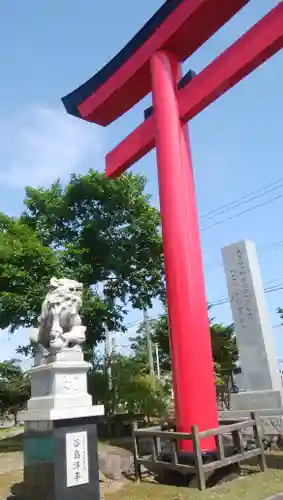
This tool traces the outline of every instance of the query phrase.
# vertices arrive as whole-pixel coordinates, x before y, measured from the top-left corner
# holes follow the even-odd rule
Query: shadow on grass
[[[142,483],[150,483],[152,487],[160,485],[178,488],[189,488],[198,491],[199,486],[196,474],[183,474],[179,472],[167,469],[161,472],[154,474],[142,476]],[[237,466],[237,463],[214,471],[207,475],[206,480],[206,486],[207,490],[223,484],[230,483],[241,477],[243,478],[251,475],[260,474],[259,470],[242,469]],[[135,479],[133,475],[124,475],[130,482],[135,483]]]
[[[134,442],[132,437],[126,437],[122,438],[111,438],[107,440],[103,441],[101,441],[102,445],[104,443],[111,446],[120,448],[124,449],[133,453],[134,451]]]
[[[274,452],[273,454],[267,454],[266,457],[267,467],[271,469],[275,469],[279,470],[283,469],[283,457],[282,453],[278,453]]]
[[[208,475],[206,484],[207,488],[210,488],[220,484],[230,482],[239,477],[244,477],[261,474],[258,461],[256,458],[251,460],[243,462],[239,465],[235,464],[218,469],[209,475]],[[157,473],[148,470],[142,474],[142,478],[145,482],[149,480],[156,484],[161,484],[169,486],[181,487],[185,487],[189,486],[193,488],[198,488],[198,483],[196,475],[192,474],[183,474],[173,470],[167,469]],[[266,459],[268,470],[283,470],[283,453],[272,452],[274,453],[266,453]],[[133,472],[132,473],[124,474],[127,479],[132,482],[135,482],[135,476]]]
[[[23,486],[23,482],[19,483],[17,483],[12,486],[11,489],[11,494],[5,499],[8,500],[23,500],[24,498]]]
[[[5,438],[0,440],[0,453],[14,452],[23,451],[23,434],[19,434],[17,435]]]
[[[275,452],[269,452],[265,454],[267,467],[269,469],[278,470],[282,470],[283,468],[283,456],[282,452],[278,452],[274,451]],[[255,458],[250,460],[242,462],[242,468],[247,469],[251,468],[258,467],[258,462],[257,458]]]
[[[267,467],[271,469],[275,469],[279,470],[283,469],[283,451],[276,452],[278,451],[274,451],[272,452],[267,452],[266,457]],[[134,443],[132,437],[127,437],[123,438],[115,438],[109,439],[104,443],[106,444],[124,449],[130,451],[134,454]],[[141,455],[145,454],[149,454],[151,452],[151,448],[148,444],[143,443],[143,442],[143,440],[140,440],[140,453]],[[242,462],[245,469],[245,464],[254,466],[258,465],[258,459],[253,459],[246,462]],[[145,445],[143,450],[143,444]]]

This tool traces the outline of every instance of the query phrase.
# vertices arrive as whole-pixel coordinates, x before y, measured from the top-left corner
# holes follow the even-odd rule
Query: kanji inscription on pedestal
[[[89,472],[88,455],[87,432],[83,430],[83,432],[70,433],[66,434],[66,477],[67,487],[72,487],[81,485],[89,483]]]

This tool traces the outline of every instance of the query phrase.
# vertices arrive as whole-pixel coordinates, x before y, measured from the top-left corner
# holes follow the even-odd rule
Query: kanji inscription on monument
[[[88,455],[87,432],[83,430],[83,432],[70,433],[66,434],[66,479],[67,487],[72,487],[81,485],[89,483],[89,472]]]
[[[222,249],[223,260],[236,335],[240,358],[240,362],[245,382],[246,392],[232,396],[231,401],[232,409],[242,410],[260,408],[274,408],[282,405],[282,386],[277,364],[276,353],[271,325],[255,246],[251,241],[240,241]]]

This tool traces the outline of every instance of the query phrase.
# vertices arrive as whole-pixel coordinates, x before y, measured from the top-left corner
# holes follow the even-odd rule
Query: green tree
[[[238,352],[236,341],[236,337],[234,333],[234,324],[229,325],[217,324],[210,324],[210,329],[211,339],[213,358],[215,362],[219,366],[219,371],[222,376],[231,375],[235,369],[239,357]]]
[[[14,423],[17,424],[17,415],[18,411],[24,408],[27,401],[30,397],[30,380],[29,376],[23,373],[18,361],[13,359],[0,363],[0,402],[2,413],[8,412],[14,416]]]
[[[211,319],[210,326],[210,330],[212,350],[216,377],[218,382],[224,377],[231,374],[236,367],[238,357],[238,353],[233,325],[225,325],[212,323]],[[171,370],[169,334],[168,321],[167,313],[164,313],[160,318],[150,320],[151,339],[153,344],[157,344],[159,352],[159,359],[161,371],[165,373]],[[137,337],[133,339],[131,346],[137,356],[147,358],[146,343],[145,326],[143,322],[138,331]],[[153,350],[153,355],[155,359],[155,353]]]
[[[151,304],[152,298],[161,296],[164,292],[162,243],[159,227],[160,222],[158,211],[150,205],[150,197],[144,194],[146,179],[140,176],[124,175],[117,180],[109,181],[103,174],[90,170],[87,175],[72,175],[69,183],[64,188],[58,180],[48,189],[27,188],[25,201],[26,209],[19,220],[11,219],[2,214],[2,230],[0,242],[0,328],[8,328],[12,331],[20,327],[35,326],[47,283],[52,275],[77,279],[85,285],[82,314],[82,319],[87,328],[87,337],[86,348],[91,358],[93,348],[104,336],[106,327],[110,331],[122,329],[122,321],[128,302],[137,309]],[[103,284],[104,296],[100,293]]]
[[[103,404],[105,407],[106,413],[108,413],[110,407],[109,403],[110,399],[109,388],[109,384],[107,375],[105,367],[105,362],[102,357],[95,354],[93,357],[91,367],[88,373],[87,382],[88,380],[88,393],[91,394],[93,403],[95,405]]]
[[[166,399],[168,395],[168,388],[162,381],[150,376],[147,372],[147,366],[145,361],[135,357],[135,355],[127,356],[116,354],[109,357],[106,366],[97,366],[89,373],[89,389],[95,403],[104,404],[107,413],[127,412],[132,414],[137,413],[145,414],[149,418],[155,415],[161,414],[166,408]],[[107,373],[107,367],[111,367],[111,385]]]
[[[32,229],[20,221],[0,214],[0,329],[9,328],[12,333],[19,327],[28,327],[36,324],[44,292],[43,291],[52,275],[57,272],[59,266],[57,257],[52,250],[43,245]]]
[[[63,249],[62,258],[65,266],[87,286],[91,287],[101,282],[105,283],[104,290],[107,297],[114,299],[128,300],[136,307],[140,308],[145,304],[150,304],[153,296],[159,296],[162,291],[162,242],[159,230],[160,219],[158,211],[149,204],[150,197],[144,194],[146,180],[143,176],[124,175],[115,180],[109,180],[101,173],[91,170],[84,176],[72,175],[70,183],[64,188],[57,182],[49,189],[38,189],[28,188],[25,202],[27,209],[23,217],[26,222],[33,227],[43,243],[56,249]]]

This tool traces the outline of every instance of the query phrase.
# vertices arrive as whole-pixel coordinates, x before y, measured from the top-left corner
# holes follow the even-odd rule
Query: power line
[[[229,302],[229,298],[227,297],[221,297],[221,298],[214,301],[209,301],[209,305],[212,307],[216,307],[227,303]],[[264,288],[264,291],[266,294],[278,291],[283,290],[283,283],[280,283],[280,284],[270,287]]]
[[[265,282],[264,284],[266,285],[277,282],[278,281],[283,280],[283,277],[277,277],[279,278],[275,278],[271,280]]]
[[[116,347],[115,351],[117,348],[131,350],[131,344],[121,344],[115,343],[115,349]],[[282,328],[283,326],[283,324],[279,323],[280,324],[276,324],[272,325],[272,328],[275,329]],[[283,360],[282,361],[283,363]]]
[[[218,225],[220,225],[228,221],[238,217],[244,214],[271,203],[278,200],[279,199],[283,198],[283,193],[274,197],[269,199],[264,202],[258,204],[248,208],[244,210],[230,216],[225,219],[223,219],[203,228],[200,228],[201,231],[206,231]]]
[[[128,331],[128,329],[133,327],[134,326],[138,325],[144,322],[144,321],[143,317],[142,319],[134,321],[135,322],[128,323],[124,325],[127,329]],[[156,316],[150,316],[149,315],[148,320],[152,320],[157,319],[161,316],[163,315],[158,315]]]
[[[283,240],[281,240],[271,243],[259,248],[259,252],[261,253],[265,253],[270,251],[272,250],[276,250],[283,247]]]
[[[257,250],[257,252],[263,254],[263,253],[267,253],[270,251],[277,250],[283,247],[283,239],[277,241],[273,242],[272,242],[263,246],[260,246]],[[224,267],[222,263],[218,262],[220,263],[210,264],[210,265],[206,267],[206,271],[209,271],[218,268],[222,268]]]
[[[256,199],[264,196],[274,191],[283,187],[283,178],[279,178],[279,179],[260,188],[247,194],[235,199],[232,201],[220,206],[217,208],[213,209],[201,216],[200,215],[200,220],[206,219],[210,219],[222,214],[228,211],[255,200]],[[276,184],[281,183],[278,185]]]
[[[283,177],[278,179],[260,188],[240,197],[235,199],[230,202],[223,204],[216,208],[211,210],[200,216],[200,221],[201,223],[207,220],[215,219],[216,217],[245,204],[249,203],[257,199],[265,196],[283,187]],[[283,197],[283,194],[280,194],[261,203],[254,205],[231,216],[227,218],[209,225],[209,226],[200,229],[203,231],[205,231],[220,224],[224,223],[239,216],[261,207],[273,202]]]
[[[229,302],[229,298],[227,296],[223,296],[218,299],[216,299],[213,301],[208,301],[208,304],[212,307],[216,307],[222,305],[223,305]],[[271,293],[282,290],[283,288],[283,282],[282,282],[277,285],[276,285],[269,287],[265,287],[264,290],[265,293]],[[127,329],[127,333],[129,329],[130,328],[145,322],[143,318],[142,317],[141,319],[134,322],[128,323],[124,325]],[[283,277],[279,277],[265,282],[265,285],[267,285],[283,279]],[[153,316],[149,316],[148,320],[153,320],[158,319],[164,315],[162,314],[158,314],[160,315]]]

